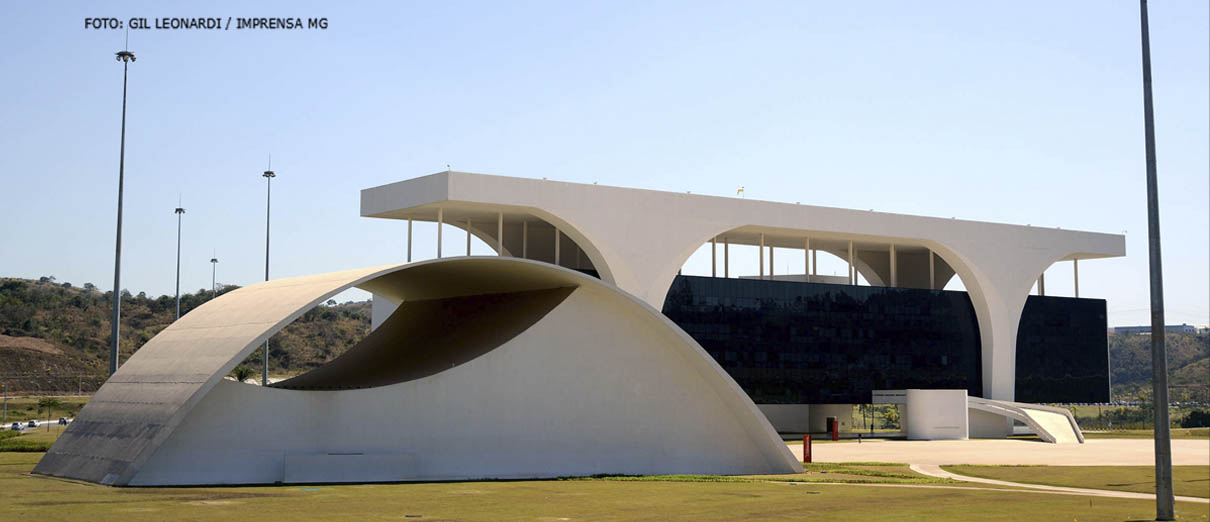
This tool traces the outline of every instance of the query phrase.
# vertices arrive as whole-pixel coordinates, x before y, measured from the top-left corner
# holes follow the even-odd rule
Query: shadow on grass
[[[205,488],[212,489],[302,487],[310,488],[358,485],[488,483],[587,481],[644,482],[744,483],[791,482],[866,484],[938,484],[957,483],[952,480],[925,476],[913,472],[906,464],[878,462],[854,462],[850,463],[822,463],[804,464],[805,473],[762,475],[716,475],[694,474],[648,475],[601,474],[544,478],[520,478],[514,479],[484,478],[449,480],[403,481],[392,481],[357,483],[327,482],[242,484],[214,484],[155,486],[124,486],[112,489],[136,492],[153,492],[159,490],[184,490]],[[36,474],[27,471],[19,474],[28,477],[102,488],[110,487],[65,478]],[[258,497],[275,495],[249,494]],[[232,493],[234,499],[242,494]]]

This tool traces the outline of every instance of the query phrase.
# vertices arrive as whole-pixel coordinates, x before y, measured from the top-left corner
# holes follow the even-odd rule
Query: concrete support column
[[[724,278],[729,278],[729,239],[726,237],[724,237]]]
[[[442,236],[443,214],[443,209],[438,208],[437,229],[437,257],[439,260],[442,256]]]
[[[929,281],[930,289],[936,289],[935,274],[935,256],[932,250],[930,248],[928,251],[929,265]]]
[[[556,226],[554,230],[554,265],[560,265],[560,236],[561,234],[557,226]]]
[[[811,274],[814,276],[818,275],[818,270],[817,257],[818,249],[811,252],[811,266],[812,270]]]
[[[895,245],[892,243],[889,248],[890,276],[890,286],[893,288],[897,288],[897,261]]]
[[[1003,400],[1014,400],[1015,394],[1016,342],[1020,319],[1027,296],[1028,286],[1023,287],[1021,294],[1011,295],[985,293],[981,296],[971,290],[968,284],[968,290],[975,305],[976,316],[979,324],[984,398]]]
[[[498,213],[497,230],[497,249],[498,255],[503,256],[504,247],[503,228],[503,212]]]
[[[1073,259],[1073,265],[1074,287],[1074,297],[1079,298],[1079,284],[1078,263],[1078,259]]]
[[[1026,249],[1015,253],[1009,248],[991,248],[974,239],[961,251],[945,251],[934,246],[934,252],[945,265],[938,267],[938,285],[944,286],[944,266],[952,267],[966,288],[976,315],[980,340],[983,398],[1014,401],[1016,374],[1016,341],[1022,313],[1033,286],[1040,283],[1044,293],[1045,281],[1039,276],[1053,261],[1072,254],[1061,249],[1036,251]]]
[[[848,280],[850,285],[855,285],[856,283],[854,275],[854,251],[853,242],[850,240],[848,243]]]
[[[412,262],[412,232],[413,226],[412,218],[408,218],[407,223],[407,237],[406,262]]]
[[[769,279],[772,280],[774,279],[774,248],[771,244],[769,247]]]
[[[528,259],[528,221],[524,221],[522,228],[522,258]]]
[[[810,250],[809,237],[804,239],[804,281],[810,281]]]
[[[711,277],[717,277],[716,248],[716,238],[712,237],[710,242],[711,248]]]
[[[1038,277],[1038,296],[1045,296],[1045,282],[1044,277],[1045,275],[1044,272]]]
[[[471,220],[468,218],[466,221],[466,251],[465,255],[470,257],[471,253],[471,226],[472,228]]]
[[[764,235],[763,232],[760,236],[758,249],[759,263],[759,270],[758,279],[763,280],[764,278]]]

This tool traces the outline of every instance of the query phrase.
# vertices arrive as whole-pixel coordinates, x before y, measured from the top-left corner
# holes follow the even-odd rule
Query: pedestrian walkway
[[[1052,444],[1036,441],[1013,439],[973,439],[969,440],[923,441],[891,440],[813,444],[813,458],[814,462],[885,462],[946,465],[953,464],[1021,465],[1091,466],[1154,465],[1154,441],[1150,439],[1089,439],[1083,444]],[[1210,466],[1210,446],[1205,439],[1172,439],[1173,464]],[[802,444],[790,444],[791,449],[801,460]]]
[[[911,464],[910,469],[918,473],[933,477],[1000,486],[1024,488],[1055,492],[1101,497],[1136,499],[1155,500],[1155,494],[1094,489],[1053,486],[1012,482],[960,475],[942,469],[940,465],[934,464]],[[1210,499],[1204,498],[1181,496],[1176,496],[1175,500],[1187,502],[1210,504]]]

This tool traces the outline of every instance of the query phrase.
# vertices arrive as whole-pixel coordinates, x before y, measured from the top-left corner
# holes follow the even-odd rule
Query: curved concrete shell
[[[168,485],[387,481],[554,477],[596,474],[728,473],[794,473],[802,468],[744,392],[689,336],[644,302],[594,278],[545,263],[505,257],[465,257],[277,280],[239,289],[195,309],[148,342],[101,388],[34,470],[38,473],[116,485]],[[402,305],[369,336],[327,366],[267,388],[227,381],[223,377],[264,341],[313,306],[350,287],[358,287]]]

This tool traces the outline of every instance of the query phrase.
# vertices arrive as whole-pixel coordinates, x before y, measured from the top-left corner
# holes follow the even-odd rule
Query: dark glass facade
[[[868,403],[871,390],[915,388],[967,389],[971,395],[982,396],[982,383],[979,330],[971,302],[965,292],[687,276],[677,276],[664,303],[664,313],[699,342],[757,403]],[[1045,402],[1093,402],[1107,399],[1107,384],[1102,394],[1087,386],[1099,376],[1108,381],[1104,300],[1029,297],[1021,328],[1028,348],[1018,350],[1018,400]],[[1095,349],[1098,339],[1084,334],[1099,328],[1099,353]],[[1062,310],[1062,320],[1045,318]]]
[[[1016,400],[1022,402],[1109,402],[1109,370],[1106,307],[1106,300],[1029,295],[1018,330],[1016,358]]]

